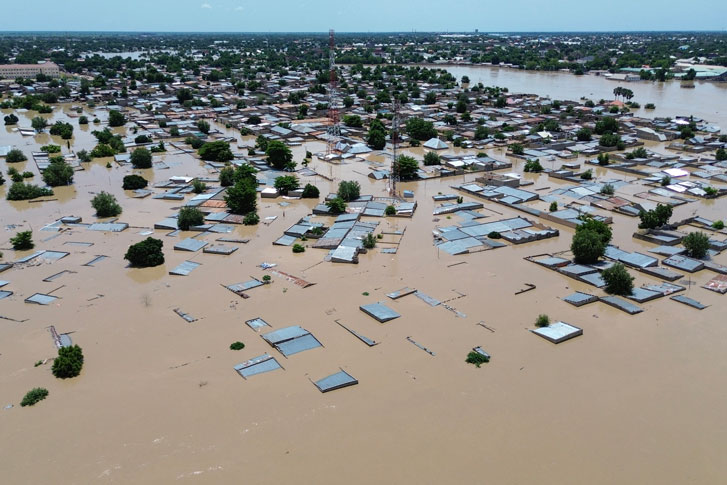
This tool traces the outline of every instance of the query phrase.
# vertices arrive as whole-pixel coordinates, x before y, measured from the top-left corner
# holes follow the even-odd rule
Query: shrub
[[[88,118],[85,116],[80,116],[78,121],[79,125],[87,125],[89,122]]]
[[[605,291],[610,294],[626,296],[631,295],[633,291],[633,281],[634,279],[629,273],[624,265],[620,263],[617,263],[602,272],[602,277],[606,284]]]
[[[91,161],[92,160],[92,156],[86,151],[88,150],[79,150],[81,151],[77,152],[77,156],[81,163],[82,162],[87,163]]]
[[[292,246],[292,252],[295,253],[301,253],[305,251],[305,247],[300,244],[297,243]]]
[[[17,124],[19,120],[17,116],[12,113],[4,117],[4,121],[5,125],[15,125]]]
[[[491,239],[499,239],[502,237],[500,233],[496,231],[491,231],[488,235],[487,237]]]
[[[360,195],[360,184],[355,181],[343,181],[339,183],[337,194],[341,199],[347,202],[357,199]]]
[[[311,184],[306,184],[303,191],[302,196],[304,198],[319,198],[320,195],[319,190],[317,187]]]
[[[73,127],[70,123],[66,123],[62,121],[58,121],[53,125],[52,125],[49,131],[51,135],[57,136],[61,136],[62,139],[67,140],[71,139],[73,135]]]
[[[639,213],[640,221],[639,228],[644,229],[653,229],[667,224],[672,214],[673,210],[672,206],[665,204],[658,204],[655,209],[647,211],[641,210]]]
[[[164,255],[162,249],[163,245],[163,241],[148,236],[146,239],[129,247],[123,259],[128,260],[132,266],[139,267],[152,267],[160,265],[164,263]]]
[[[599,140],[599,145],[605,147],[618,147],[620,150],[623,143],[619,135],[615,134],[608,132],[603,134]]]
[[[136,148],[131,154],[130,161],[134,168],[141,169],[147,169],[152,167],[152,154],[148,149],[144,148]]]
[[[601,194],[606,195],[612,195],[615,193],[615,189],[613,185],[609,183],[603,185],[600,191]]]
[[[473,364],[478,368],[484,363],[488,363],[490,359],[489,357],[480,353],[475,351],[470,351],[465,360],[466,363]]]
[[[396,208],[392,205],[387,205],[387,207],[385,209],[385,215],[389,216],[393,216],[396,215]]]
[[[518,155],[523,155],[524,153],[524,148],[522,144],[516,143],[511,146],[511,150],[513,154]]]
[[[645,104],[644,108],[647,109],[651,110],[655,109],[655,104],[653,103],[649,103]]]
[[[43,131],[47,126],[48,125],[47,120],[41,117],[34,117],[31,121],[31,125],[34,130],[39,133]]]
[[[721,220],[716,220],[718,221],[713,222],[712,227],[716,230],[720,230],[724,229],[725,225],[723,221]]]
[[[718,190],[716,188],[709,186],[703,188],[707,196],[714,196],[718,194]]]
[[[29,171],[25,171],[22,173],[22,177],[23,179],[30,178],[34,177],[34,173]]]
[[[116,198],[112,194],[102,191],[95,196],[91,201],[91,205],[96,211],[96,217],[113,217],[117,216],[122,212],[122,208],[117,202]]]
[[[539,161],[540,160],[534,159],[532,160],[528,160],[525,165],[524,168],[524,172],[528,172],[539,173],[543,171],[544,170],[542,166]]]
[[[45,399],[49,394],[48,390],[44,388],[34,388],[25,394],[20,404],[22,407],[30,406],[34,405],[40,401]]]
[[[373,234],[374,233],[369,233],[362,239],[362,243],[365,249],[373,249],[376,245],[376,239]]]
[[[12,149],[7,153],[6,158],[6,163],[15,163],[22,162],[27,160],[27,158],[21,150],[17,149]]]
[[[197,123],[197,127],[199,131],[205,134],[208,134],[210,130],[210,125],[207,121],[203,120],[199,120]]]
[[[331,214],[343,214],[346,210],[346,203],[341,197],[336,197],[326,202],[326,204],[330,210]]]
[[[201,148],[203,146],[205,142],[201,139],[195,136],[192,136],[185,138],[185,143],[186,143],[192,146],[192,148],[197,149]]]
[[[114,127],[122,126],[126,123],[126,119],[123,114],[116,110],[110,110],[109,113],[109,121],[108,119],[109,126]]]
[[[54,361],[52,367],[52,372],[55,377],[63,379],[75,377],[79,375],[82,369],[84,358],[81,348],[77,345],[70,346],[58,348],[58,356]]]
[[[299,182],[298,178],[294,175],[284,175],[276,178],[274,182],[274,187],[278,190],[281,195],[287,195],[291,191],[293,191],[299,188]]]
[[[442,164],[441,163],[441,159],[439,155],[437,153],[430,151],[424,157],[423,162],[425,166],[438,165]]]
[[[230,346],[230,350],[235,350],[235,351],[244,349],[245,348],[245,344],[243,342],[237,341],[235,342],[233,342]]]
[[[207,185],[203,182],[197,179],[195,179],[192,183],[193,191],[194,193],[199,194],[204,193],[207,189]]]
[[[558,209],[558,205],[556,201],[552,201],[549,207],[549,211],[552,212],[556,212]]]
[[[715,157],[717,161],[722,161],[727,160],[727,151],[723,148],[718,148],[715,153]]]
[[[249,212],[244,216],[243,220],[243,224],[246,225],[256,225],[258,224],[260,220],[259,215],[255,212]]]
[[[99,143],[94,148],[89,155],[93,158],[101,158],[115,156],[116,152],[112,147],[107,144]]]
[[[606,153],[600,153],[597,158],[599,166],[606,166],[608,165],[610,161],[609,159],[609,155]]]
[[[271,282],[272,278],[270,275],[265,275],[262,277],[262,281],[266,284],[269,284]]]
[[[11,185],[6,196],[7,200],[28,200],[40,197],[53,195],[53,190],[44,188],[38,186],[21,182],[16,182]]]
[[[583,127],[577,131],[576,136],[578,141],[591,141],[592,137],[592,133],[590,129]]]
[[[268,142],[267,150],[266,148],[265,152],[268,159],[268,163],[276,169],[279,170],[294,168],[295,164],[292,160],[292,152],[289,147],[282,142],[277,140],[272,140]]]
[[[591,169],[589,169],[582,173],[581,172],[580,178],[584,180],[591,180],[593,176],[593,174]]]
[[[61,149],[59,145],[56,145],[51,144],[47,145],[41,146],[40,150],[43,152],[50,154],[55,153],[60,153]]]
[[[535,323],[536,327],[545,327],[549,326],[550,322],[550,319],[548,315],[544,314],[540,314],[536,319]]]
[[[73,183],[74,170],[70,165],[66,163],[64,158],[59,156],[60,157],[51,157],[49,166],[42,172],[42,178],[46,184],[52,187],[66,185]]]
[[[122,188],[125,190],[134,190],[146,188],[149,182],[143,177],[139,175],[134,174],[125,176],[124,175]]]
[[[29,231],[22,231],[17,233],[16,236],[10,238],[10,242],[12,245],[14,250],[28,250],[33,248],[34,244],[32,240],[32,231],[28,230]]]
[[[136,139],[134,140],[137,145],[140,144],[144,144],[151,143],[152,140],[146,135],[140,135],[134,138]]]
[[[661,186],[667,186],[671,184],[672,182],[671,178],[669,175],[665,175],[661,180],[660,182]]]
[[[224,166],[220,171],[219,176],[220,186],[225,187],[232,186],[234,183],[234,175],[235,171],[232,166]]]
[[[683,246],[687,249],[689,256],[696,258],[703,258],[706,256],[710,246],[709,238],[704,232],[693,232],[684,237],[682,241]]]
[[[594,130],[596,134],[602,135],[606,133],[617,133],[619,128],[618,122],[615,118],[611,117],[604,117],[596,123]]]
[[[179,212],[177,219],[177,225],[180,230],[188,231],[191,228],[189,227],[201,225],[204,223],[204,216],[202,212],[196,207],[182,207]]]

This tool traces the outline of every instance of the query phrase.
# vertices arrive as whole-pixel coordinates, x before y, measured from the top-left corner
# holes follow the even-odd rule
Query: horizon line
[[[343,34],[477,34],[481,35],[494,34],[608,34],[617,33],[621,34],[666,33],[716,33],[727,34],[727,29],[717,30],[704,29],[666,30],[545,30],[498,31],[490,30],[484,31],[476,30],[430,30],[392,31],[378,31],[340,31],[334,29],[336,33]],[[10,34],[47,33],[92,33],[115,34],[146,34],[150,33],[161,34],[327,34],[327,30],[319,31],[315,30],[307,31],[275,31],[271,30],[249,31],[235,31],[231,30],[209,31],[202,30],[198,31],[190,30],[177,31],[169,30],[1,30],[0,35]]]

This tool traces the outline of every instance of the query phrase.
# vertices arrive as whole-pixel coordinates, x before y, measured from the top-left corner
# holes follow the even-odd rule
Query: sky
[[[467,32],[477,29],[481,32],[715,30],[727,30],[727,0],[610,0],[605,2],[589,0],[446,0],[442,1],[412,0],[274,0],[270,1],[224,0],[37,0],[28,1],[3,0],[0,9],[0,31],[119,31],[200,32],[324,32],[332,28],[340,32],[408,32],[412,31]]]

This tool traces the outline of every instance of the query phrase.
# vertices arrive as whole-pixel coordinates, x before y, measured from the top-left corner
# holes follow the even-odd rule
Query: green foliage
[[[326,204],[332,214],[343,214],[346,210],[346,203],[341,197],[336,197],[326,202]]]
[[[474,136],[475,140],[481,140],[485,139],[490,136],[490,129],[487,127],[482,125],[478,125],[475,130]]]
[[[92,156],[85,150],[81,150],[76,154],[81,163],[82,162],[87,163],[91,161],[92,160]]]
[[[219,176],[220,186],[225,187],[232,186],[234,183],[234,179],[235,169],[231,166],[224,166],[220,171]]]
[[[605,291],[610,294],[625,296],[631,295],[633,291],[633,281],[634,279],[629,273],[624,265],[620,263],[617,263],[603,271],[601,275],[606,284]]]
[[[84,358],[82,350],[78,345],[73,345],[71,346],[58,348],[58,356],[54,361],[52,367],[52,372],[55,377],[63,379],[77,377],[83,368]]]
[[[363,247],[367,249],[373,249],[376,245],[376,239],[373,234],[374,233],[368,233],[362,240]]]
[[[52,196],[54,192],[50,189],[44,188],[34,185],[21,182],[16,182],[11,185],[6,196],[7,200],[28,200],[46,196]]]
[[[703,258],[706,256],[710,246],[709,237],[704,232],[692,232],[682,239],[682,245],[687,249],[688,255],[694,258]]]
[[[572,239],[571,250],[573,252],[575,262],[579,264],[591,264],[596,262],[605,252],[606,245],[600,235],[594,231],[588,230],[577,231]]]
[[[601,194],[606,195],[614,195],[615,191],[615,189],[613,185],[609,183],[603,185],[600,191]]]
[[[44,399],[49,395],[49,391],[44,388],[33,388],[32,390],[28,391],[21,401],[21,407],[32,406]]]
[[[16,125],[17,124],[19,120],[17,116],[12,113],[4,117],[4,124],[8,126]]]
[[[186,231],[190,229],[190,227],[202,225],[204,222],[204,214],[196,207],[187,207],[185,206],[180,209],[177,219],[177,225],[180,230]]]
[[[591,141],[592,137],[592,133],[590,129],[583,127],[576,132],[576,137],[578,141]]]
[[[660,182],[661,186],[667,186],[671,184],[672,182],[672,180],[670,176],[669,175],[665,175],[661,180]]]
[[[134,138],[134,140],[136,145],[151,143],[152,139],[146,135],[140,135]]]
[[[234,157],[227,142],[223,141],[215,141],[213,142],[209,142],[203,143],[199,150],[199,154],[202,159],[208,161],[215,161],[223,163],[231,161]]]
[[[101,158],[115,156],[116,152],[112,147],[104,143],[100,143],[91,151],[90,156],[93,158]]]
[[[231,344],[229,348],[231,349],[229,350],[234,350],[236,351],[241,350],[245,348],[245,344],[243,342],[237,341]]]
[[[48,124],[46,119],[41,117],[34,117],[31,121],[31,126],[37,133],[41,132],[46,128]]]
[[[550,319],[548,315],[546,314],[541,314],[536,318],[535,325],[535,326],[540,328],[549,326],[550,324]]]
[[[144,148],[136,148],[131,154],[130,161],[134,168],[141,169],[147,169],[152,167],[152,154],[148,149]]]
[[[113,195],[103,191],[100,191],[91,201],[91,205],[96,211],[96,217],[114,217],[119,215],[122,211],[122,209]]]
[[[149,182],[143,177],[139,175],[134,174],[125,176],[124,175],[122,188],[125,190],[134,190],[146,188]]]
[[[721,220],[716,220],[718,221],[713,222],[712,227],[716,230],[720,230],[724,229],[725,225],[723,221]]]
[[[432,151],[426,153],[424,157],[423,162],[425,166],[437,165],[441,165],[441,160],[440,156],[436,153]]]
[[[274,187],[278,190],[281,195],[287,195],[291,191],[293,191],[299,188],[299,182],[298,178],[294,175],[284,175],[276,178],[274,182]]]
[[[510,147],[513,154],[518,155],[523,155],[524,153],[524,148],[522,144],[516,143]]]
[[[608,132],[603,134],[599,140],[599,145],[605,147],[619,147],[622,143],[621,136]]]
[[[718,161],[723,161],[727,160],[727,151],[723,148],[718,148],[716,151],[715,155],[715,159]]]
[[[303,191],[302,196],[304,198],[319,198],[320,195],[319,190],[317,187],[311,184],[306,184]]]
[[[593,173],[591,169],[589,169],[581,173],[580,178],[584,180],[591,180],[593,176]]]
[[[551,202],[549,209],[550,212],[554,212],[558,211],[558,205],[556,201],[552,201],[554,202]]]
[[[385,209],[385,215],[388,216],[392,216],[396,215],[396,208],[392,205],[387,205],[387,207]]]
[[[615,118],[611,117],[604,117],[596,123],[594,130],[596,134],[601,135],[608,133],[617,133],[619,129],[618,122]]]
[[[409,136],[420,141],[425,141],[437,136],[437,133],[432,122],[428,122],[420,118],[414,117],[406,121],[406,131]]]
[[[160,265],[164,263],[164,255],[162,249],[163,245],[163,241],[155,238],[147,237],[146,239],[129,247],[124,258],[130,262],[131,266],[138,267],[152,267]]]
[[[61,136],[62,139],[67,140],[71,139],[73,135],[73,126],[69,123],[61,121],[57,121],[54,125],[52,125],[49,131],[51,135],[57,136]]]
[[[538,159],[533,159],[527,161],[524,167],[524,172],[541,173],[544,169],[540,163]]]
[[[343,122],[347,127],[361,128],[363,125],[362,119],[357,115],[345,115],[343,118]]]
[[[607,153],[600,153],[597,158],[599,166],[605,166],[609,165],[610,161],[609,156]]]
[[[478,368],[484,363],[488,363],[490,359],[489,357],[480,353],[475,351],[470,351],[465,360],[466,363],[473,364]]]
[[[199,131],[205,134],[208,134],[210,130],[210,125],[207,121],[203,120],[199,120],[196,125]]]
[[[715,196],[718,194],[718,190],[716,188],[709,186],[705,186],[707,187],[703,187],[703,189],[705,192],[707,196]]]
[[[10,242],[14,250],[28,250],[34,248],[34,243],[32,240],[32,231],[28,230],[29,231],[24,231],[18,232],[15,236],[10,238]]]
[[[66,185],[73,183],[74,170],[70,165],[66,163],[64,157],[51,157],[49,166],[43,171],[42,175],[43,181],[48,185],[52,187]]]
[[[117,127],[122,126],[127,122],[126,118],[123,114],[116,110],[109,110],[109,126],[113,127]]]
[[[658,204],[656,209],[647,211],[641,210],[639,214],[641,222],[638,228],[645,229],[653,229],[667,224],[673,212],[672,206],[665,204]]]
[[[259,215],[255,212],[249,212],[244,216],[243,220],[243,224],[246,225],[256,225],[258,224],[260,220]]]
[[[370,125],[368,135],[366,140],[368,145],[375,150],[381,150],[385,148],[386,142],[386,130],[383,124],[378,120],[373,120]]]
[[[277,140],[273,140],[268,143],[267,148],[265,152],[268,158],[268,162],[277,170],[289,169],[294,168],[295,164],[292,160],[292,152],[289,147],[282,142]]]
[[[341,199],[347,202],[357,199],[360,195],[360,184],[355,181],[343,181],[339,183],[337,194]]]
[[[646,109],[651,110],[655,109],[655,104],[653,103],[646,103],[644,107]]]
[[[302,245],[297,243],[292,246],[292,252],[295,253],[300,253],[305,252],[305,247]]]
[[[27,160],[27,158],[21,150],[17,149],[12,149],[7,153],[6,160],[7,163],[15,163],[22,162]]]
[[[199,194],[204,193],[207,189],[207,185],[203,182],[201,180],[195,179],[192,183],[193,191],[194,193]]]
[[[256,211],[257,196],[256,187],[256,183],[248,178],[244,178],[237,181],[232,187],[228,187],[225,194],[224,199],[231,212],[237,214],[245,214]]]
[[[198,149],[202,147],[205,143],[203,140],[195,136],[190,136],[185,138],[185,143],[189,144],[194,149]]]
[[[395,165],[395,169],[398,173],[399,178],[402,180],[410,180],[418,178],[417,172],[419,167],[416,159],[412,157],[405,155],[400,155],[397,160],[397,162]]]
[[[43,152],[50,154],[55,153],[60,153],[61,151],[61,147],[57,145],[51,144],[47,145],[41,146],[40,150]]]
[[[87,125],[89,122],[88,117],[84,116],[80,116],[78,120],[79,125]]]
[[[490,231],[492,232],[488,233],[487,237],[491,239],[499,239],[502,237],[499,231]]]

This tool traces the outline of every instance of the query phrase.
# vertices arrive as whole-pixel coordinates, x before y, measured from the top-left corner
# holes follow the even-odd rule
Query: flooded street
[[[701,288],[714,274],[703,270],[685,278],[686,295],[710,306],[701,312],[664,298],[639,305],[646,310],[634,317],[598,302],[578,309],[561,300],[575,291],[596,292],[594,288],[522,259],[529,256],[569,250],[573,229],[546,223],[561,232],[557,238],[453,257],[433,245],[432,229],[461,222],[457,216],[433,216],[435,194],[455,192],[467,201],[478,200],[450,188],[482,174],[403,183],[400,190],[413,190],[418,206],[413,218],[363,218],[380,224],[375,232],[405,231],[396,255],[379,252],[400,239],[388,235],[355,266],[322,261],[327,251],[310,247],[301,255],[271,244],[291,225],[312,212],[317,200],[258,199],[259,218],[278,216],[268,224],[237,226],[231,234],[204,233],[200,238],[211,243],[220,236],[250,239],[230,256],[174,251],[174,244],[193,233],[172,237],[157,229],[152,236],[164,240],[165,265],[132,270],[123,258],[128,246],[147,237],[143,234],[184,202],[133,198],[120,188],[124,176],[135,172],[156,183],[174,176],[214,176],[192,154],[175,155],[167,141],[166,169],[135,170],[99,158],[75,173],[74,186],[57,188],[51,202],[7,202],[8,180],[0,189],[0,245],[5,263],[32,253],[12,251],[9,240],[17,231],[32,228],[36,249],[71,252],[63,259],[13,268],[0,274],[14,294],[0,303],[0,408],[14,402],[15,407],[0,411],[0,467],[4,483],[326,483],[503,483],[507,484],[722,483],[727,475],[727,423],[721,415],[727,404],[727,327],[724,320],[725,296]],[[559,99],[610,98],[617,83],[596,77],[465,67],[447,67],[456,77]],[[673,84],[629,83],[639,103],[655,102],[654,115],[696,115],[727,127],[726,85],[702,83],[690,91]],[[332,179],[301,177],[301,184],[314,183],[323,197],[343,180],[360,181],[362,194],[386,196],[387,182],[368,178],[369,166],[388,163],[384,156],[372,154],[360,161],[329,164],[314,158],[309,168]],[[119,220],[131,226],[121,233],[96,232],[81,227],[52,232],[39,229],[65,215],[96,221],[89,200],[101,190],[114,194],[123,208]],[[312,333],[324,346],[285,358],[244,323],[259,316],[276,329],[298,324]],[[63,380],[52,377],[49,363],[34,368],[34,362],[55,357],[50,324],[84,348],[85,362],[80,378]],[[26,138],[6,127],[0,129],[0,145],[16,145],[29,159],[13,166],[36,173],[32,183],[43,183],[30,152],[51,141],[68,153],[66,142],[46,134]],[[540,312],[582,328],[583,336],[557,346],[528,332]],[[655,245],[633,238],[639,219],[613,213],[614,242],[621,249],[646,253]],[[712,219],[727,219],[725,199],[694,201],[675,208],[673,221],[697,214]],[[68,120],[75,127],[71,150],[94,148],[93,124],[80,128],[68,104],[48,115],[49,121]],[[232,366],[268,352],[285,368],[243,380]],[[343,369],[359,381],[359,385],[322,395],[311,382]],[[381,325],[357,307],[380,301],[403,316]],[[385,295],[408,285],[455,308],[431,307],[413,294],[394,301]],[[245,300],[222,286],[272,275],[272,284],[250,289]],[[481,211],[489,222],[526,214],[488,201]],[[21,409],[17,402],[35,385],[51,391],[42,405]],[[573,185],[541,174],[522,174],[534,182],[529,191]],[[481,345],[493,358],[479,369],[464,362],[468,351]],[[316,285],[304,289],[257,265],[264,262]],[[320,141],[293,147],[295,161],[326,148]],[[170,276],[168,271],[187,259],[201,264],[190,276]],[[48,306],[27,304],[23,300],[38,291],[59,297]],[[337,324],[336,320],[381,344],[369,348]],[[594,176],[634,181],[636,177],[599,167]],[[212,124],[239,144],[252,146],[254,139]],[[633,271],[636,286],[662,281]],[[107,112],[85,108],[83,114],[105,120]],[[173,312],[178,308],[199,320],[189,324]],[[22,113],[19,126],[27,127],[34,113]],[[507,159],[502,148],[487,151],[498,160]],[[435,352],[433,357],[410,342],[407,336]],[[512,158],[514,172],[522,173],[524,161]],[[238,339],[246,344],[241,352],[228,349]],[[423,148],[403,150],[421,160]],[[109,256],[91,266],[84,266],[97,255]],[[538,288],[515,296],[529,282]],[[69,272],[49,282],[42,280],[65,270]],[[665,150],[662,144],[650,143],[648,149]],[[714,259],[727,266],[725,252]],[[333,217],[315,217],[330,226]]]

